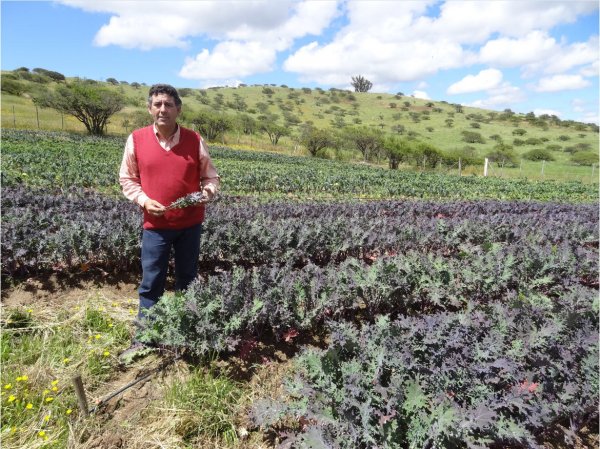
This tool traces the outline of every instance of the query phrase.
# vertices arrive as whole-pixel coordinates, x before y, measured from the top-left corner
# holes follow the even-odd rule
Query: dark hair
[[[148,95],[148,105],[151,105],[153,96],[159,94],[166,94],[170,96],[174,99],[176,106],[179,107],[182,105],[182,101],[177,91],[173,86],[166,84],[156,84],[151,86]]]

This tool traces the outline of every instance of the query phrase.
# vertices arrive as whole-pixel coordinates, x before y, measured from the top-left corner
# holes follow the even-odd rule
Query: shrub
[[[573,154],[570,161],[577,165],[581,165],[590,166],[594,164],[598,165],[599,161],[598,154],[590,151],[581,151]]]
[[[533,149],[523,154],[524,158],[531,161],[541,161],[543,160],[548,161],[554,161],[555,159],[550,152],[544,149],[537,148],[539,149]]]
[[[481,143],[481,144],[485,143],[485,139],[482,137],[480,133],[463,130],[461,134],[463,135],[463,141],[467,142],[468,143]]]
[[[540,145],[542,142],[542,140],[538,138],[530,137],[532,138],[529,138],[524,142],[528,145]]]
[[[514,151],[512,146],[500,143],[495,146],[493,151],[487,154],[486,157],[490,160],[499,164],[505,165],[513,167],[516,166],[517,157]]]
[[[24,85],[18,81],[11,79],[2,76],[1,80],[1,88],[2,92],[6,92],[6,93],[14,95],[19,96],[25,91]]]

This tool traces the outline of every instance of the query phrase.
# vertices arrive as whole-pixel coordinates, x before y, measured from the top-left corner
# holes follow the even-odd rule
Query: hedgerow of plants
[[[463,257],[501,245],[539,244],[570,247],[572,251],[597,247],[598,206],[521,202],[456,202],[390,201],[359,203],[275,203],[261,204],[242,198],[223,197],[221,201],[210,205],[205,222],[200,263],[203,272],[213,272],[239,265],[245,267],[290,263],[298,268],[310,263],[322,266],[354,258],[368,261],[381,256],[416,251],[447,257]],[[139,268],[139,240],[141,229],[141,213],[136,206],[124,200],[116,200],[81,189],[74,189],[58,194],[24,188],[4,187],[2,201],[3,218],[2,237],[2,275],[6,278],[17,278],[50,272],[75,273],[93,269],[136,273]]]
[[[222,191],[226,194],[241,194],[277,196],[294,195],[305,197],[336,197],[462,199],[501,199],[579,202],[598,201],[598,192],[595,186],[578,183],[535,182],[476,177],[462,177],[430,173],[405,172],[353,164],[347,164],[305,157],[295,157],[276,154],[244,151],[211,145],[210,153],[223,180]],[[92,187],[119,194],[118,173],[125,142],[124,138],[103,138],[35,131],[3,130],[3,147],[2,180],[3,186],[25,185],[50,189],[68,189],[74,187]]]
[[[250,269],[235,267],[229,271],[198,280],[183,294],[165,298],[153,308],[155,337],[167,344],[188,347],[199,354],[234,349],[243,338],[271,336],[278,338],[291,331],[317,333],[326,320],[370,320],[378,314],[413,314],[463,310],[472,302],[484,304],[509,298],[515,292],[553,297],[563,294],[575,285],[587,285],[598,271],[597,252],[585,250],[574,252],[565,246],[555,249],[538,245],[531,246],[496,248],[455,258],[415,252],[380,258],[370,263],[349,259],[338,265],[317,266],[310,263],[299,270],[289,266],[267,265]]]

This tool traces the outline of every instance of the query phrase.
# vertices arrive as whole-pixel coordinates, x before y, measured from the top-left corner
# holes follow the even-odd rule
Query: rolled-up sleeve
[[[200,136],[200,157],[199,172],[201,185],[200,188],[209,190],[212,195],[216,194],[220,185],[220,178],[211,159],[206,145],[204,139]]]
[[[124,196],[131,201],[136,203],[143,208],[144,204],[148,197],[142,190],[138,166],[135,156],[133,137],[131,134],[127,139],[119,173],[119,180]]]

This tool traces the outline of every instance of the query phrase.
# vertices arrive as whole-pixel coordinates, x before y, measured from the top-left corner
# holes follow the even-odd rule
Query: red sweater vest
[[[200,190],[200,156],[199,151],[200,139],[198,134],[193,131],[180,127],[180,139],[178,144],[168,151],[161,147],[154,132],[154,127],[151,125],[133,132],[134,149],[139,171],[142,189],[148,197],[166,206],[181,197]],[[144,229],[182,229],[204,222],[204,205],[197,207],[191,207],[170,210],[160,217],[152,216],[144,210]]]

